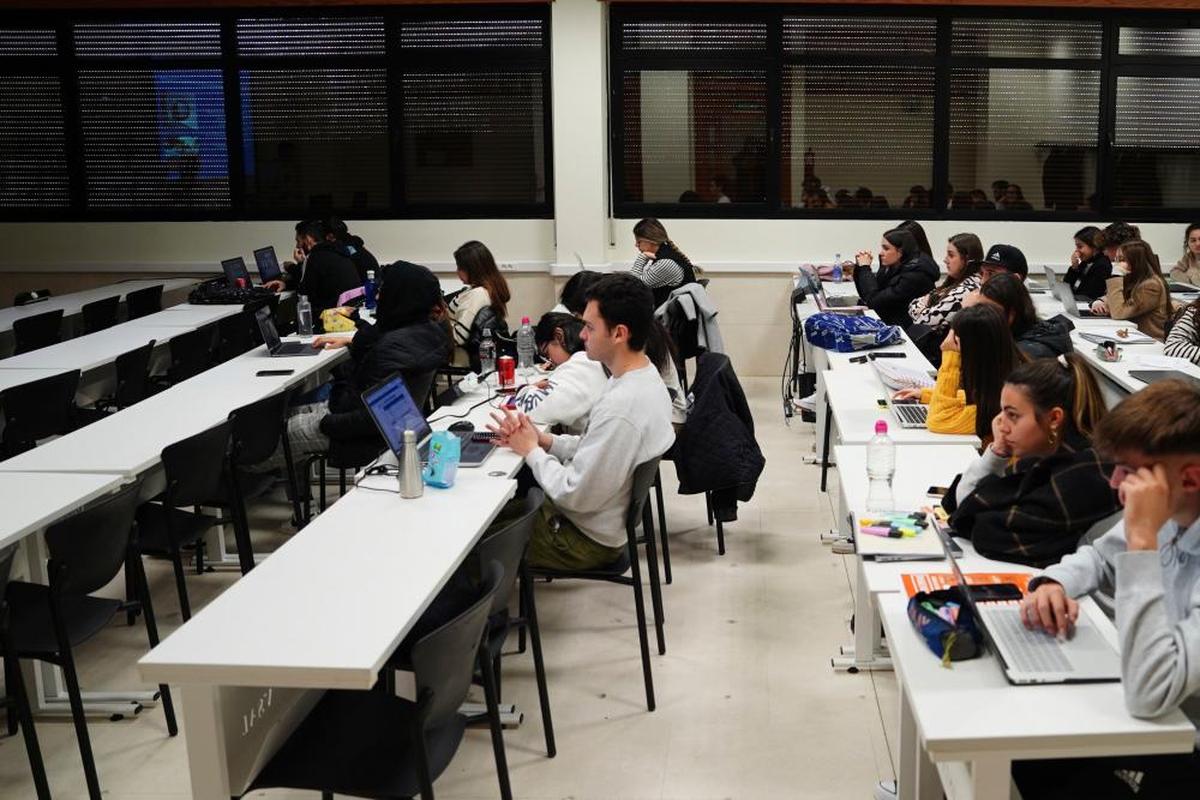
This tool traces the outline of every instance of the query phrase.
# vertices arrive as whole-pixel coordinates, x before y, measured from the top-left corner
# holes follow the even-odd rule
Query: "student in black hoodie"
[[[885,323],[907,327],[912,321],[907,310],[910,302],[929,293],[934,287],[940,272],[930,257],[924,254],[912,232],[901,228],[887,230],[882,236],[879,255],[880,266],[877,272],[871,272],[872,253],[861,250],[856,256],[853,278],[858,292],[864,303],[877,312]]]
[[[1072,352],[1074,347],[1069,332],[1075,327],[1066,317],[1059,315],[1047,320],[1039,319],[1025,284],[1013,273],[998,273],[982,285],[977,296],[977,302],[990,304],[1000,309],[1008,320],[1018,348],[1030,359],[1054,357]]]
[[[1078,231],[1074,237],[1075,248],[1071,257],[1071,265],[1063,280],[1071,289],[1075,296],[1095,300],[1106,295],[1106,282],[1112,273],[1112,264],[1100,245],[1101,230],[1094,226],[1087,226]]]
[[[327,227],[320,220],[307,220],[296,224],[297,257],[304,256],[298,263],[285,265],[286,269],[283,279],[267,282],[265,286],[277,292],[286,288],[295,290],[307,297],[312,307],[314,323],[319,326],[321,311],[336,307],[341,293],[362,286],[355,266],[344,249],[339,244],[326,240]]]
[[[330,218],[325,221],[326,227],[326,240],[331,241],[341,246],[354,264],[358,272],[360,281],[365,283],[368,272],[374,272],[377,279],[381,277],[379,273],[380,266],[377,259],[365,246],[362,238],[349,232],[347,224],[339,218]]]

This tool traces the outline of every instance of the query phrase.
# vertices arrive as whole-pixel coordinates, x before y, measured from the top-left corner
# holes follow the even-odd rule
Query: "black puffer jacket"
[[[913,299],[926,295],[933,289],[939,276],[939,270],[931,258],[922,254],[899,265],[888,268],[881,267],[876,273],[865,267],[854,269],[854,281],[858,292],[864,303],[874,310],[885,323],[907,327],[912,321],[907,309]]]
[[[375,272],[376,282],[380,280],[381,276],[379,272],[380,266],[375,256],[365,248],[362,238],[353,235],[344,243],[349,257],[354,264],[359,275],[360,281],[365,283],[369,271]]]
[[[1049,319],[1040,321],[1017,337],[1016,345],[1029,359],[1053,357],[1073,352],[1073,343],[1070,337],[1070,333],[1074,326],[1066,317],[1060,315]]]
[[[306,256],[305,263],[292,268],[289,283],[298,282],[298,291],[308,297],[312,310],[314,323],[319,326],[321,311],[337,306],[338,299],[343,292],[360,287],[362,283],[359,279],[357,271],[347,252],[342,246],[328,242],[320,242],[313,247]]]

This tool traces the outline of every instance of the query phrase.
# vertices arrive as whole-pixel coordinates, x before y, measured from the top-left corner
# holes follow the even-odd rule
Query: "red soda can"
[[[239,276],[236,280],[236,288],[246,288],[246,279]]]
[[[515,387],[515,360],[510,356],[500,356],[497,360],[497,370],[499,378],[499,385],[501,389],[511,389]]]

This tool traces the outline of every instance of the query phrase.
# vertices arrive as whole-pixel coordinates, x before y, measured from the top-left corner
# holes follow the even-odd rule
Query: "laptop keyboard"
[[[1063,652],[1061,645],[1056,638],[1041,631],[1033,631],[1026,629],[1021,621],[1018,602],[992,602],[980,604],[978,608],[993,638],[1004,643],[1012,670],[1028,673],[1069,673],[1075,671]]]
[[[927,422],[928,410],[928,406],[917,404],[894,404],[892,407],[894,413],[900,422],[913,426],[925,426]]]

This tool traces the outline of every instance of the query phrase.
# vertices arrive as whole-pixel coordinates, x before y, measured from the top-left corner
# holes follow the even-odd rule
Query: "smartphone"
[[[293,369],[269,369],[265,370],[260,370],[256,372],[256,376],[261,377],[282,376],[286,376],[294,374],[295,370]]]
[[[866,363],[867,359],[867,355],[861,355],[849,359],[849,363],[860,364]]]
[[[907,354],[900,352],[881,352],[869,354],[872,360],[880,358],[906,358]]]
[[[931,496],[944,497],[949,491],[948,487],[947,487],[933,485],[928,488],[926,494]]]
[[[1020,588],[1013,584],[1007,583],[994,584],[974,585],[970,587],[972,598],[978,601],[1003,601],[1020,600],[1023,596]]]

